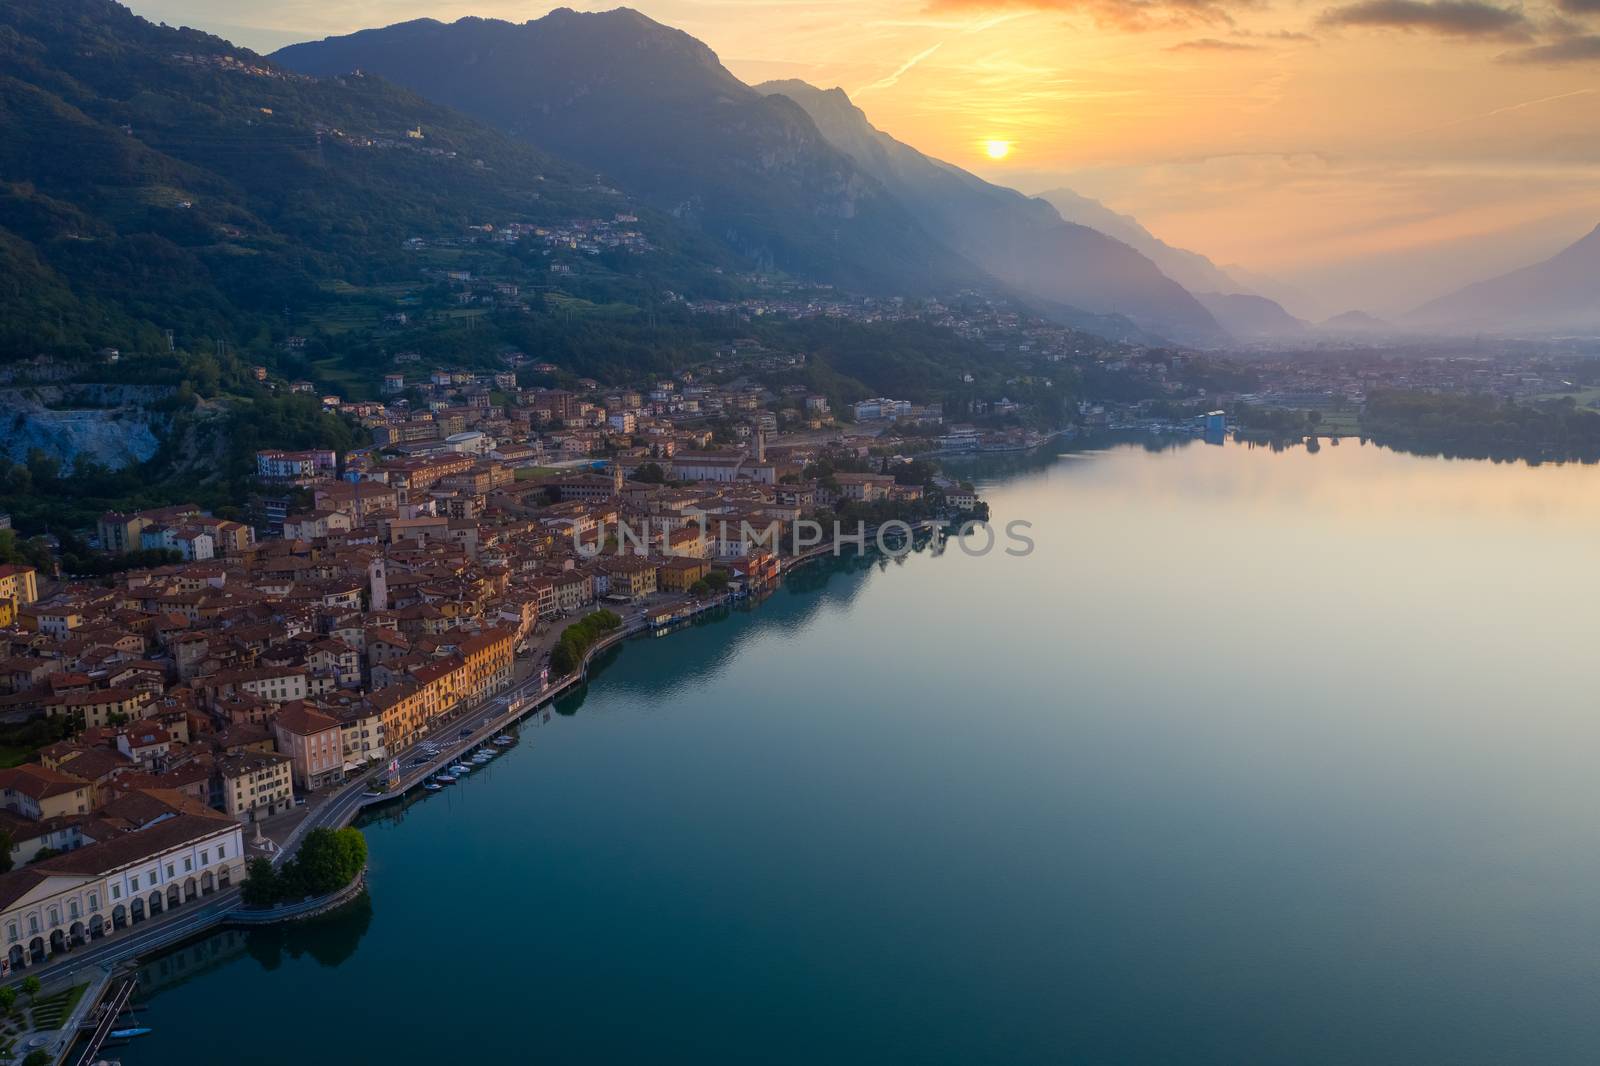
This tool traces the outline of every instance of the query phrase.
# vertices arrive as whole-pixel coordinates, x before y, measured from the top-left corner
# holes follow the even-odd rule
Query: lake
[[[1032,555],[970,557],[955,548],[801,574],[756,610],[622,648],[584,694],[521,733],[520,745],[468,780],[369,825],[370,902],[315,925],[211,938],[151,964],[150,1036],[114,1054],[129,1066],[226,1059],[233,1063],[816,1063],[1550,1064],[1600,1061],[1600,787],[1593,606],[1600,556],[1600,469],[1419,459],[1348,442],[1315,453],[1201,445],[1010,459],[972,467],[997,522],[1031,521]]]

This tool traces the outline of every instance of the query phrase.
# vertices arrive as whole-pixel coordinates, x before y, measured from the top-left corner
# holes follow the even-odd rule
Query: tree
[[[293,883],[297,891],[309,895],[320,895],[336,891],[348,885],[365,867],[367,855],[365,841],[359,830],[348,828],[337,830],[318,828],[308,833],[296,856],[284,871],[285,879]]]
[[[13,985],[0,988],[0,1012],[9,1015],[14,1009],[18,995],[17,990]]]
[[[279,899],[282,886],[277,870],[269,860],[264,858],[256,858],[249,861],[247,868],[247,876],[241,888],[241,896],[245,904],[251,906],[269,906]]]
[[[659,484],[664,483],[666,479],[665,472],[659,463],[648,462],[639,466],[634,472],[633,481],[650,484]]]
[[[42,1049],[36,1049],[28,1053],[28,1054],[22,1061],[22,1066],[50,1066],[53,1060],[51,1055]]]
[[[43,985],[37,976],[29,975],[23,979],[20,986],[23,993],[27,995],[30,1004],[32,1003]]]

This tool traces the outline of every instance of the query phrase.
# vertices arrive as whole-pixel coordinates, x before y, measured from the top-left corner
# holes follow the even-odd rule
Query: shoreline
[[[436,773],[497,734],[535,714],[549,711],[558,699],[590,683],[589,671],[596,659],[633,638],[656,632],[670,636],[677,624],[653,628],[644,617],[605,636],[587,651],[578,669],[530,697],[519,695],[519,690],[537,684],[537,674],[488,699],[474,711],[442,726],[441,731],[455,728],[459,734],[441,748],[441,754],[423,766],[406,769],[396,788],[370,796],[372,780],[383,771],[382,765],[367,770],[307,814],[271,859],[275,867],[291,857],[306,834],[315,828],[339,829],[353,824],[363,813],[402,801]],[[226,895],[218,893],[205,911],[176,917],[172,924],[142,929],[145,936],[104,943],[99,956],[49,975],[54,980],[92,969],[111,971],[132,964],[143,964],[220,929],[284,924],[329,914],[348,904],[361,893],[350,886],[315,901],[302,901],[306,912],[272,917],[270,921],[239,920],[240,913],[251,913],[241,903],[237,885]],[[777,580],[766,591],[774,592],[786,576],[827,557],[846,558],[834,544],[824,544],[785,560]],[[695,615],[728,608],[752,595],[726,594],[701,606]],[[865,548],[855,555],[875,553],[877,527],[869,528]],[[489,713],[502,701],[524,701],[497,714]],[[928,519],[914,527],[918,533],[939,525],[940,520]],[[369,888],[365,874],[355,881],[363,892]],[[471,728],[470,736],[459,736],[461,728]]]

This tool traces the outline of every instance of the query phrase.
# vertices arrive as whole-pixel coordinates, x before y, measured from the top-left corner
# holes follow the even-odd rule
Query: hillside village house
[[[12,625],[20,608],[34,604],[37,600],[37,581],[35,567],[15,564],[0,565],[0,626]]]

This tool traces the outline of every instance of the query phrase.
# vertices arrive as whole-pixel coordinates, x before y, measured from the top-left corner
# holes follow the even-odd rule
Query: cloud
[[[1582,15],[1587,14],[1600,14],[1600,0],[1558,0],[1557,6],[1562,10],[1569,13]]]
[[[1527,40],[1530,35],[1530,22],[1520,10],[1504,8],[1477,0],[1366,0],[1360,3],[1326,10],[1318,20],[1319,25],[1334,27],[1365,27],[1427,32],[1443,36],[1493,38],[1508,40]]]
[[[1265,31],[1253,31],[1245,29],[1238,29],[1231,32],[1235,37],[1292,42],[1313,43],[1317,41],[1316,37],[1307,33],[1287,30]]]
[[[1499,61],[1516,64],[1559,65],[1589,62],[1600,62],[1600,34],[1571,36],[1551,43],[1517,50],[1497,57]]]
[[[928,11],[1017,9],[1068,14],[1087,14],[1103,27],[1132,32],[1201,24],[1232,26],[1235,12],[1261,9],[1266,0],[928,0]]]
[[[1261,46],[1213,38],[1200,38],[1169,46],[1166,50],[1172,52],[1232,52],[1261,50]]]

